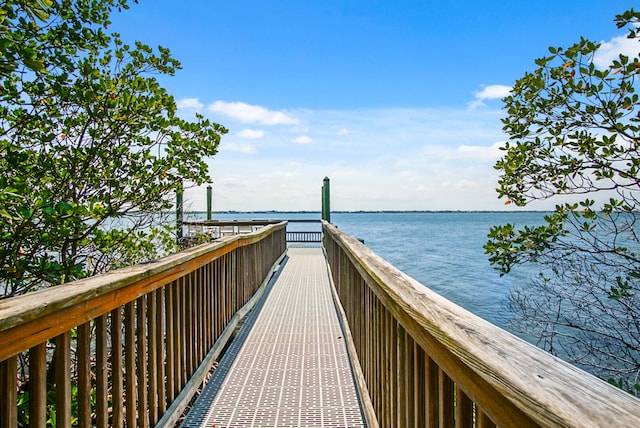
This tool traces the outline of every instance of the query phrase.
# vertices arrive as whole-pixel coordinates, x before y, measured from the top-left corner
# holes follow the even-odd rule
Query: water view
[[[510,287],[517,281],[527,281],[529,277],[537,272],[534,266],[523,266],[515,268],[509,275],[503,277],[489,264],[483,248],[488,231],[493,225],[514,223],[518,226],[539,224],[543,222],[543,213],[539,212],[338,212],[331,215],[331,222],[345,232],[364,241],[367,246],[390,263],[428,287],[450,300],[481,317],[503,328],[512,315],[507,304]],[[320,213],[268,213],[237,213],[215,214],[213,218],[221,220],[252,219],[319,219]],[[298,230],[306,230],[318,226],[303,223],[292,224]]]

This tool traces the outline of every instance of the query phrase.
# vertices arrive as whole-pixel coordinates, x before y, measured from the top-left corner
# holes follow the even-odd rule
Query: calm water
[[[503,328],[511,315],[507,305],[510,287],[517,281],[524,281],[537,272],[531,267],[517,267],[508,276],[500,277],[498,272],[489,265],[483,246],[487,240],[486,236],[492,225],[514,223],[518,226],[539,224],[543,222],[543,213],[469,212],[433,212],[429,213],[332,213],[331,222],[345,232],[364,241],[367,246],[390,263],[429,288],[483,318]],[[216,214],[215,219],[272,219],[319,218],[320,214],[260,213]],[[313,225],[295,224],[296,230],[310,230]]]

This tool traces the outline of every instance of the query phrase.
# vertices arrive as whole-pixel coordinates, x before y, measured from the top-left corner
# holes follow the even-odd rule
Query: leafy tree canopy
[[[548,56],[536,60],[537,69],[518,80],[509,96],[504,99],[507,116],[503,121],[503,129],[509,137],[502,157],[494,167],[500,171],[498,194],[509,202],[522,207],[535,200],[562,198],[555,211],[545,216],[543,225],[517,228],[512,224],[492,227],[485,249],[492,263],[504,274],[519,263],[536,262],[542,267],[541,276],[530,286],[517,286],[511,303],[521,330],[548,349],[604,377],[612,376],[628,386],[637,384],[640,371],[640,250],[637,221],[639,208],[640,134],[640,106],[638,92],[639,57],[620,55],[607,66],[598,66],[599,44],[584,38],[569,48],[551,47]],[[628,39],[639,41],[638,25],[640,13],[630,10],[615,18],[618,28],[628,28]]]
[[[168,231],[158,226],[157,214],[171,207],[170,197],[182,182],[200,184],[210,181],[205,158],[216,154],[220,138],[227,130],[199,115],[192,122],[178,117],[175,99],[156,81],[155,75],[173,75],[181,66],[164,47],[153,49],[142,43],[126,44],[117,33],[107,34],[110,13],[128,8],[127,0],[9,0],[0,9],[0,234],[0,295],[12,296],[32,289],[74,280],[119,266],[148,260],[170,249],[172,241]]]

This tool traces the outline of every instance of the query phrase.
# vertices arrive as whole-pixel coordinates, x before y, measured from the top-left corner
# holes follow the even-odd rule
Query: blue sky
[[[568,46],[583,37],[606,43],[609,51],[629,49],[619,37],[626,35],[613,24],[614,15],[636,5],[634,1],[558,0],[521,1],[301,0],[193,1],[141,0],[127,11],[113,15],[110,30],[118,32],[127,40],[168,47],[184,68],[173,77],[161,77],[162,84],[174,95],[185,118],[197,111],[230,129],[222,139],[219,154],[209,161],[213,180],[215,210],[319,210],[322,178],[331,177],[332,208],[336,210],[477,210],[500,210],[506,208],[495,192],[497,174],[493,167],[506,138],[501,131],[501,99],[518,77],[535,68],[534,59],[546,55],[548,46]],[[205,209],[205,190],[190,189],[185,195],[191,209]],[[553,208],[555,202],[532,204],[531,209]]]

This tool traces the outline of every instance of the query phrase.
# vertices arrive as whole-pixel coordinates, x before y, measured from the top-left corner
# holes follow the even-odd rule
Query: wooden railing
[[[28,380],[28,418],[31,426],[44,426],[52,414],[56,427],[76,425],[83,427],[172,425],[204,378],[232,333],[236,323],[263,289],[266,281],[286,252],[285,223],[268,226],[252,234],[230,237],[223,241],[196,247],[152,263],[140,265],[18,297],[0,301],[0,427],[16,427],[21,404],[17,402],[25,385],[17,385],[18,372],[25,373]],[[18,371],[18,364],[28,360],[28,367]]]
[[[313,231],[293,231],[291,232],[287,232],[287,242],[296,243],[320,243],[322,239],[322,233]]]
[[[640,400],[562,361],[472,314],[440,296],[393,267],[352,237],[325,222],[323,226],[325,246],[333,280],[347,320],[356,354],[351,358],[358,361],[361,368],[363,389],[368,389],[371,405],[368,417],[384,427],[503,427],[552,426],[583,427],[640,426]]]

